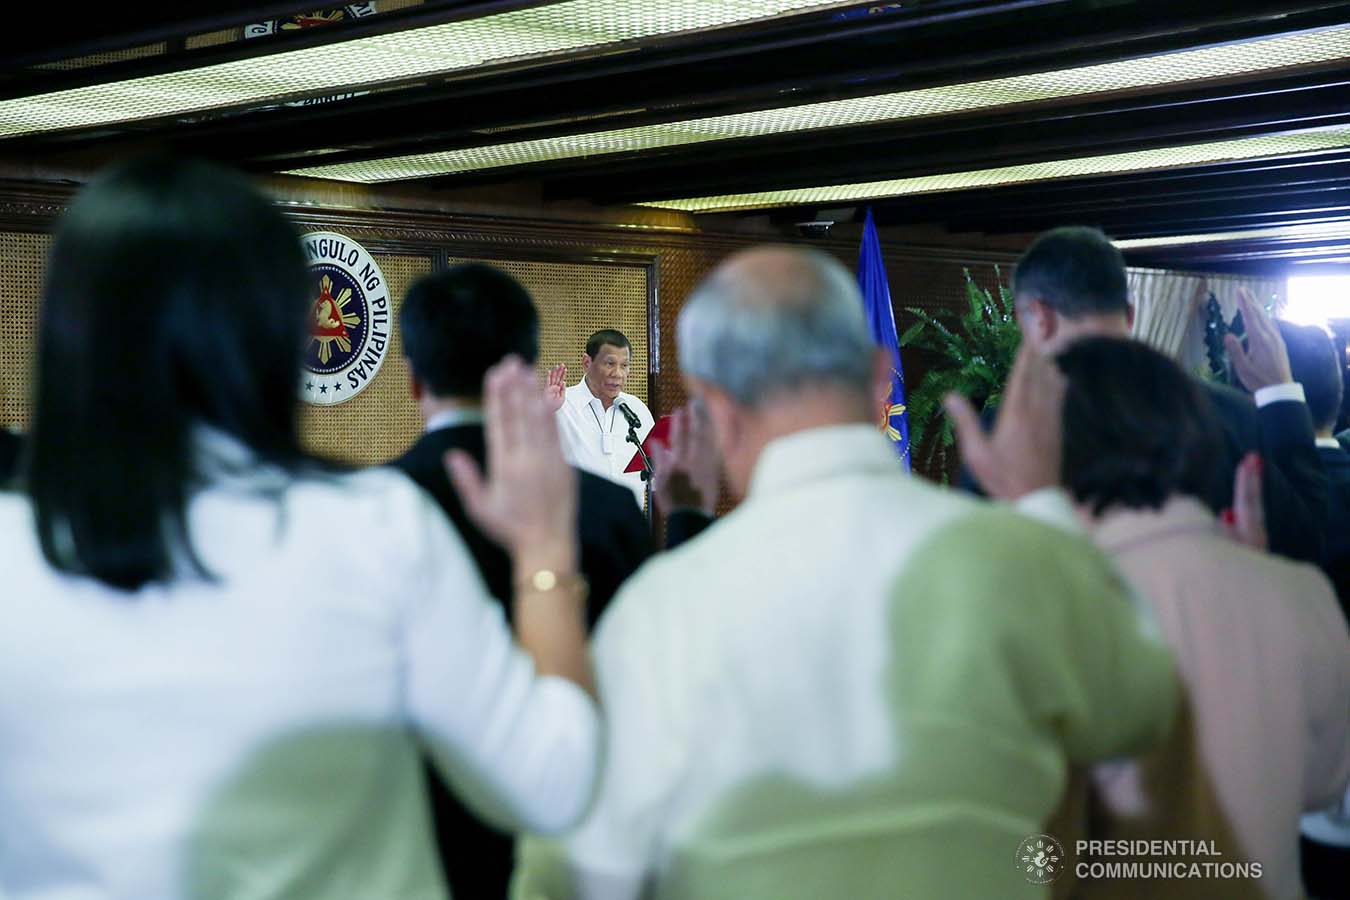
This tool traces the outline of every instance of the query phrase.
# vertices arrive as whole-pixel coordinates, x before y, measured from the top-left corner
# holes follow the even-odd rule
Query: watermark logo
[[[1252,860],[1225,860],[1215,840],[1171,839],[1133,839],[1129,840],[1081,840],[1076,842],[1075,851],[1078,860],[1074,866],[1075,877],[1083,881],[1110,880],[1119,879],[1137,881],[1160,880],[1239,880],[1254,882],[1264,876],[1263,863]]]
[[[1016,862],[1029,883],[1040,885],[1050,884],[1060,876],[1066,864],[1063,847],[1054,837],[1046,834],[1038,834],[1027,837],[1018,845],[1016,856]]]

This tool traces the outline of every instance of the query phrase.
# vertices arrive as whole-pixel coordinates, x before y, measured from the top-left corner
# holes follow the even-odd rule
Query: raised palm
[[[486,474],[474,459],[460,449],[448,452],[446,461],[448,473],[469,516],[482,531],[513,552],[565,545],[576,524],[577,485],[574,471],[564,462],[552,411],[538,393],[536,377],[519,358],[512,355],[490,369],[484,380],[485,433],[487,454]]]
[[[560,363],[548,371],[544,394],[550,408],[556,412],[562,405],[565,398],[567,370],[565,364]]]

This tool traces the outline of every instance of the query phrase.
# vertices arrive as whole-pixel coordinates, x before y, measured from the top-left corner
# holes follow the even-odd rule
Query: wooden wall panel
[[[579,376],[579,354],[586,335],[600,326],[620,327],[634,343],[636,364],[628,386],[660,416],[685,402],[675,339],[677,313],[694,287],[725,255],[758,242],[755,237],[455,215],[316,208],[297,210],[293,204],[286,209],[301,231],[331,230],[350,236],[376,256],[390,281],[396,309],[413,278],[456,260],[479,259],[501,266],[519,277],[537,299],[543,321],[541,370],[556,361],[567,362],[572,382]],[[63,209],[70,192],[35,186],[32,193],[0,191],[0,270],[4,275],[0,298],[0,424],[23,428],[28,418],[28,381],[41,271],[55,217]],[[398,454],[414,439],[421,425],[407,391],[408,372],[396,341],[374,384],[351,402],[324,408],[306,408],[302,416],[304,440],[318,451],[354,463],[374,463]],[[1008,256],[955,249],[892,246],[886,258],[899,328],[912,321],[905,306],[959,307],[964,304],[962,269],[968,266],[983,283],[993,284],[993,262],[1011,262]],[[851,268],[858,252],[851,241],[826,240],[809,242],[832,253]],[[914,355],[904,357],[908,385],[916,386],[930,361]]]

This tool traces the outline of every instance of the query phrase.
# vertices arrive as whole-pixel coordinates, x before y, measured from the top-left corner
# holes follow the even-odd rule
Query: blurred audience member
[[[539,317],[527,290],[506,272],[481,263],[466,263],[420,279],[409,288],[399,314],[400,333],[412,375],[411,391],[427,425],[424,433],[405,454],[391,462],[431,493],[457,526],[493,596],[509,601],[513,579],[507,551],[471,523],[448,477],[443,458],[450,449],[462,449],[481,465],[486,457],[481,397],[483,378],[488,369],[511,354],[533,366],[538,356]],[[580,497],[577,527],[581,549],[581,568],[591,587],[587,618],[594,622],[622,583],[652,552],[650,529],[629,490],[599,475],[579,472]]]
[[[870,338],[856,281],[837,261],[817,251],[769,247],[735,254],[698,287],[680,314],[677,345],[690,394],[707,408],[728,486],[744,502],[703,535],[647,564],[622,590],[597,631],[592,653],[609,722],[601,791],[585,823],[561,844],[525,841],[512,893],[519,898],[742,898],[1047,897],[1013,865],[1019,842],[1042,831],[1065,793],[1068,766],[1143,750],[1164,737],[1175,716],[1176,683],[1169,652],[1146,632],[1108,562],[1086,541],[1008,510],[985,505],[908,476],[874,423],[874,398],[889,375],[889,360]],[[1008,414],[991,439],[975,434],[974,468],[996,479],[994,494],[1068,504],[1066,496],[1038,490],[1058,481],[1060,378],[1048,361],[1025,353],[1009,387]]]
[[[1281,323],[1281,330],[1288,348],[1294,377],[1304,385],[1317,433],[1317,446],[1327,473],[1330,491],[1326,554],[1323,567],[1335,586],[1343,611],[1350,622],[1350,455],[1333,434],[1343,397],[1343,378],[1337,351],[1329,335],[1322,328]],[[1350,898],[1350,789],[1329,809],[1304,816],[1302,848],[1304,880],[1311,896],[1323,900]]]
[[[1223,433],[1218,468],[1232,472],[1247,452],[1260,451],[1265,462],[1264,496],[1271,550],[1296,559],[1318,561],[1321,557],[1327,501],[1327,481],[1316,453],[1312,424],[1301,387],[1293,380],[1281,336],[1258,305],[1243,289],[1240,302],[1250,341],[1246,349],[1230,338],[1227,348],[1234,370],[1256,401],[1233,388],[1205,383]],[[1042,234],[1019,259],[1013,278],[1013,292],[1024,342],[1039,352],[1054,355],[1077,340],[1087,336],[1129,337],[1133,314],[1128,295],[1123,256],[1098,229],[1065,226]],[[1232,483],[1217,481],[1208,502],[1217,510],[1232,506]]]
[[[1057,359],[1069,382],[1064,407],[1063,476],[1096,540],[1152,606],[1167,642],[1174,648],[1186,695],[1181,726],[1164,746],[1136,761],[1099,766],[1094,775],[1104,814],[1092,838],[1214,840],[1228,862],[1260,862],[1260,878],[1166,882],[1122,879],[1083,884],[1085,896],[1214,897],[1228,900],[1249,895],[1289,900],[1302,897],[1297,839],[1300,814],[1338,798],[1350,776],[1350,639],[1326,577],[1314,567],[1257,552],[1225,537],[1206,503],[1219,476],[1221,430],[1206,392],[1176,364],[1139,341],[1087,337],[1069,345]],[[1260,502],[1254,454],[1238,482],[1236,507]]]
[[[466,263],[420,279],[407,291],[399,315],[400,333],[412,373],[412,393],[426,421],[426,431],[408,451],[390,464],[405,472],[436,499],[460,532],[491,594],[500,599],[509,619],[513,583],[512,561],[506,549],[472,523],[448,476],[443,461],[448,450],[459,449],[482,465],[487,460],[482,405],[482,383],[487,370],[512,353],[532,366],[538,355],[539,319],[533,302],[524,288],[506,272],[481,263]],[[589,618],[593,623],[620,585],[652,552],[649,526],[626,488],[591,473],[579,472],[579,515],[575,526],[581,545],[581,569],[590,584]],[[454,897],[504,897],[507,889],[514,856],[514,837],[480,823],[432,771],[428,779],[441,859]]]
[[[1329,502],[1326,544],[1323,567],[1335,586],[1344,611],[1350,620],[1350,455],[1334,437],[1334,428],[1341,404],[1343,391],[1342,372],[1335,347],[1329,335],[1322,328],[1281,322],[1280,329],[1288,349],[1293,376],[1303,385],[1316,430],[1316,443],[1329,483]]]
[[[37,389],[25,493],[0,496],[0,567],[6,581],[0,604],[0,894],[11,900],[42,898],[446,897],[427,816],[419,746],[477,807],[510,827],[554,831],[572,824],[590,799],[600,735],[584,647],[583,595],[576,574],[576,486],[532,374],[516,360],[488,377],[489,482],[465,456],[454,459],[460,492],[482,527],[510,549],[516,572],[515,621],[522,653],[444,514],[403,475],[386,469],[342,474],[309,458],[298,443],[296,398],[312,290],[297,234],[273,207],[237,175],[204,163],[156,159],[120,166],[86,188],[71,205],[51,249],[38,336]]]

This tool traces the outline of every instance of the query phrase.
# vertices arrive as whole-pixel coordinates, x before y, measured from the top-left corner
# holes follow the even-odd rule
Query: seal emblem
[[[302,244],[311,274],[311,307],[308,321],[310,338],[305,352],[305,365],[300,392],[303,400],[318,405],[332,405],[352,398],[372,382],[387,355],[391,339],[391,320],[389,296],[383,274],[367,250],[351,239],[333,232],[316,232],[303,235]]]
[[[1059,877],[1065,865],[1065,855],[1061,844],[1052,836],[1045,834],[1036,834],[1028,837],[1019,844],[1015,858],[1018,866],[1023,872],[1028,882],[1039,885],[1050,884]]]
[[[244,31],[245,38],[253,38],[266,36],[280,32],[286,32],[348,21],[373,15],[377,12],[375,2],[364,2],[295,14],[284,18],[267,20],[263,22],[247,25]]]

